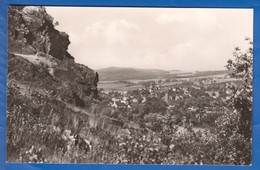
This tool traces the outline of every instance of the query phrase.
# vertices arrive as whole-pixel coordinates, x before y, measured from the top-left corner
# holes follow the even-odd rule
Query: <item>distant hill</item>
[[[97,71],[99,74],[99,79],[102,81],[107,81],[120,80],[139,79],[144,79],[159,78],[163,75],[169,74],[169,71],[162,70],[156,69],[146,69],[130,68],[112,67],[108,67],[110,68],[106,68],[97,70]]]
[[[178,74],[186,71],[176,70],[169,70],[169,73],[172,74]]]
[[[149,69],[130,68],[114,67],[109,67],[103,69],[95,70],[98,72],[100,81],[110,81],[123,80],[142,79],[142,80],[149,79],[162,79],[173,78],[190,77],[209,76],[214,75],[225,74],[229,72],[226,70],[206,71],[198,71],[192,72],[188,71],[176,70],[171,70]]]

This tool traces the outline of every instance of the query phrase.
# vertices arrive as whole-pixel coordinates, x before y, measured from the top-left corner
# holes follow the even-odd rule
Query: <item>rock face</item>
[[[74,135],[76,134],[82,138],[87,138],[91,136],[91,141],[96,142],[97,138],[92,134],[93,128],[91,129],[90,123],[96,120],[94,111],[100,104],[97,87],[98,79],[98,74],[93,70],[83,65],[74,62],[74,58],[68,53],[69,37],[66,33],[56,30],[51,16],[47,14],[44,7],[31,7],[13,6],[9,8],[8,41],[8,62],[7,123],[7,160],[10,162],[48,162],[54,161],[59,162],[63,162],[62,158],[56,160],[60,153],[69,153],[70,145]],[[79,157],[81,152],[79,149],[77,153]]]
[[[69,37],[66,33],[60,32],[54,28],[53,19],[49,14],[47,14],[44,7],[9,7],[9,23],[13,23],[8,26],[9,32],[9,52],[16,51],[16,46],[12,46],[19,41],[19,45],[25,48],[31,49],[27,51],[19,51],[25,53],[30,54],[42,52],[42,53],[51,55],[56,58],[61,60],[66,59],[74,59],[67,51],[69,43],[70,45]]]
[[[32,67],[36,67],[35,70],[41,69],[46,77],[42,78],[42,73],[40,74],[41,78],[38,80],[45,84],[47,82],[42,79],[49,77],[56,80],[55,82],[59,81],[68,82],[68,86],[70,90],[75,90],[75,93],[84,97],[82,94],[89,96],[92,94],[94,98],[97,98],[97,90],[98,74],[93,70],[85,66],[74,62],[74,58],[69,54],[67,50],[70,43],[68,34],[60,32],[54,28],[53,19],[49,14],[47,14],[44,7],[10,7],[9,10],[9,50],[8,48],[9,56],[9,79],[25,78],[29,81],[35,81],[34,78],[40,78],[37,76],[31,77],[26,74],[33,74],[28,70],[24,70],[24,66],[32,65]],[[22,59],[20,58],[24,58],[26,61],[17,61]],[[48,86],[48,83],[42,87]],[[29,63],[24,63],[28,61],[29,61]]]

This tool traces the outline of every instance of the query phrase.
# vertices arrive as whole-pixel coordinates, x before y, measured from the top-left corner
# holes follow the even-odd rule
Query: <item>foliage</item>
[[[234,58],[233,60],[228,60],[227,68],[231,71],[231,76],[244,82],[240,85],[232,84],[229,87],[232,92],[230,95],[230,99],[229,101],[234,109],[232,112],[227,112],[221,117],[216,121],[218,130],[219,131],[217,145],[219,146],[218,150],[220,150],[222,154],[218,154],[218,157],[223,157],[220,159],[232,164],[251,164],[252,154],[251,150],[252,148],[252,86],[253,54],[252,42],[247,37],[246,41],[248,41],[250,46],[246,52],[242,52],[240,48],[236,47],[233,54]]]
[[[232,102],[234,107],[239,114],[239,132],[245,136],[247,138],[251,138],[251,133],[252,105],[252,94],[253,66],[253,54],[252,41],[248,38],[246,38],[250,46],[247,50],[246,52],[242,52],[240,48],[236,47],[234,52],[233,55],[235,58],[234,60],[229,60],[228,63],[227,67],[231,72],[231,76],[237,79],[238,79],[242,80],[243,84],[239,86],[233,86],[231,87],[235,90],[234,91],[232,95]]]

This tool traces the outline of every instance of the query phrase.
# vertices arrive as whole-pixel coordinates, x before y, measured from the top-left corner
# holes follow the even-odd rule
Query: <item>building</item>
[[[117,108],[127,108],[128,106],[126,104],[119,102],[115,103],[117,104]]]

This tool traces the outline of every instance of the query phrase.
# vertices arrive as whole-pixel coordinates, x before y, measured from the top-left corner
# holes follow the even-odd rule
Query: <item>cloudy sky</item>
[[[69,34],[71,43],[69,47],[69,52],[75,57],[75,61],[86,65],[93,69],[97,69],[109,67],[123,67],[146,68],[172,70],[223,70],[227,60],[232,57],[232,52],[235,46],[246,48],[245,37],[253,38],[253,11],[249,9],[198,9],[154,8],[111,8],[89,7],[46,7],[47,12],[54,17],[54,20],[59,22],[58,30],[67,32]]]

